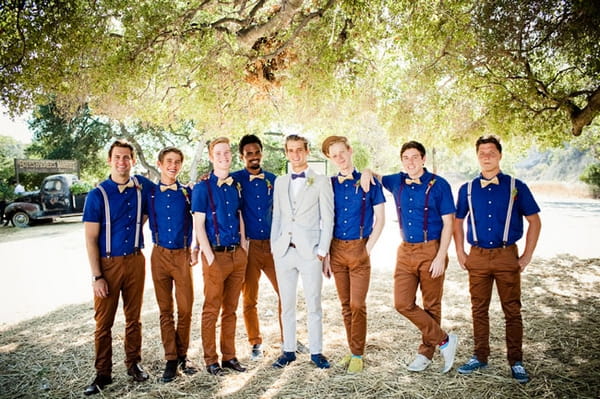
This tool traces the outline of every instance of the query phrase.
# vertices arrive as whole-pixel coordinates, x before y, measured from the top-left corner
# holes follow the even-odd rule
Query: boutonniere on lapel
[[[358,190],[360,186],[360,179],[357,179],[357,180],[354,184],[353,186],[355,187],[355,194],[359,193],[358,192]]]
[[[516,187],[512,189],[511,195],[514,201],[515,199],[516,201],[517,197],[518,189]]]
[[[136,183],[138,184],[134,184],[135,188],[140,191],[142,191],[143,187],[141,183]]]
[[[272,185],[271,181],[267,178],[266,177],[265,181],[268,191],[268,195],[270,195],[272,189]]]
[[[189,192],[186,189],[186,188],[182,186],[181,188],[182,194],[183,194],[185,199],[188,204],[190,204]]]
[[[314,178],[315,177],[311,176],[307,178],[306,183],[307,187],[310,187],[314,182]]]
[[[241,182],[236,182],[236,188],[238,193],[238,197],[241,198],[242,187],[240,183]]]
[[[431,182],[429,182],[425,192],[427,194],[431,189],[434,184],[435,184],[436,180],[435,178],[434,178],[429,181]]]

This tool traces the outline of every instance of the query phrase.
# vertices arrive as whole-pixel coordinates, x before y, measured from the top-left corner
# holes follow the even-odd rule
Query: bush
[[[76,195],[83,194],[87,193],[93,189],[93,186],[89,183],[82,181],[78,181],[71,186],[71,190],[72,194]]]
[[[595,163],[597,164],[592,164],[587,166],[582,175],[580,176],[580,180],[592,186],[592,194],[596,197],[600,197],[600,163]]]

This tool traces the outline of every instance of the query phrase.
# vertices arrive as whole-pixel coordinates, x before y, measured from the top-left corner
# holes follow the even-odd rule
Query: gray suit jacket
[[[280,177],[275,181],[272,225],[270,238],[272,254],[276,257],[281,257],[285,255],[289,248],[290,243],[295,244],[300,256],[308,260],[314,260],[319,252],[328,254],[333,232],[334,211],[333,194],[330,179],[325,176],[317,174],[309,168],[306,173],[305,184],[294,199],[290,193],[291,174]]]

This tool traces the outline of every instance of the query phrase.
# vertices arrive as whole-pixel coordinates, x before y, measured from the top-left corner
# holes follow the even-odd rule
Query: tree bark
[[[587,105],[582,109],[573,106],[570,111],[570,115],[572,126],[572,134],[575,136],[580,136],[584,127],[590,125],[595,117],[600,113],[600,86],[589,96]]]

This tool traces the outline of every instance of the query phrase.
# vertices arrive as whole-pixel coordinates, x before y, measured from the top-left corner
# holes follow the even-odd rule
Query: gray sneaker
[[[442,369],[441,368],[441,373],[446,373],[451,370],[454,362],[457,347],[458,339],[455,334],[448,334],[448,341],[443,348],[440,346],[440,351],[444,359],[444,365]]]
[[[263,358],[263,353],[261,344],[254,344],[252,347],[250,358],[253,361],[257,361]]]

